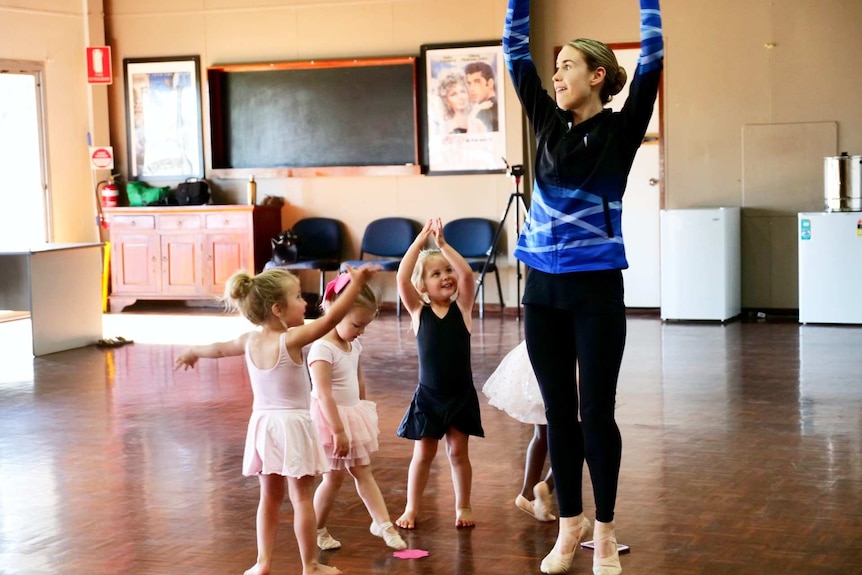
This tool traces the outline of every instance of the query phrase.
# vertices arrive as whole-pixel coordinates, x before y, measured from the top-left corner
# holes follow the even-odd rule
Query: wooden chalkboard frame
[[[410,175],[421,175],[419,144],[418,108],[416,93],[416,57],[393,57],[343,60],[321,60],[286,62],[218,65],[207,67],[210,108],[212,166],[208,176],[221,179],[246,178],[252,174],[258,177],[311,177],[315,176]],[[224,75],[229,74],[356,67],[389,66],[405,66],[413,66],[413,162],[397,165],[319,166],[288,166],[253,168],[240,168],[226,167],[228,154],[224,121],[224,104],[222,89]]]

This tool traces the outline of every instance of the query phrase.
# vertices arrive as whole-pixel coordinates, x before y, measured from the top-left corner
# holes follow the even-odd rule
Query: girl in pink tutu
[[[393,525],[381,492],[374,478],[370,464],[372,452],[378,449],[378,420],[375,403],[365,400],[365,383],[360,364],[362,346],[358,338],[378,315],[378,301],[373,291],[367,286],[363,286],[347,314],[322,338],[314,342],[308,355],[312,384],[311,416],[316,425],[331,468],[315,492],[314,507],[317,519],[317,546],[324,550],[341,548],[341,543],[330,535],[325,525],[334,500],[345,478],[345,471],[353,477],[356,488],[372,519],[370,530],[372,535],[382,538],[389,547],[400,550],[408,547]],[[332,313],[352,282],[350,274],[342,274],[328,284],[324,293],[323,304],[327,316]]]
[[[286,483],[294,512],[294,530],[300,553],[303,575],[339,575],[342,571],[318,562],[315,544],[315,520],[313,502],[314,476],[329,470],[329,464],[310,416],[310,381],[302,354],[303,347],[330,332],[352,309],[354,301],[378,268],[367,264],[359,268],[348,270],[352,280],[339,302],[331,307],[328,314],[312,322],[305,323],[306,303],[302,296],[298,278],[286,270],[272,269],[251,277],[246,271],[237,272],[227,282],[225,300],[229,307],[239,310],[245,318],[260,328],[228,341],[193,347],[178,357],[175,366],[187,369],[194,366],[200,358],[215,358],[244,355],[254,398],[253,408],[248,427],[243,463],[243,475],[259,477],[260,497],[256,518],[258,554],[256,564],[246,571],[244,575],[266,575],[270,574],[281,505],[284,499]]]

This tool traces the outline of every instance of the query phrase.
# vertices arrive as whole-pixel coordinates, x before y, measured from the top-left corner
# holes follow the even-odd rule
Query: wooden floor
[[[622,558],[624,573],[673,575],[862,574],[862,327],[801,326],[791,322],[708,324],[664,324],[653,317],[630,317],[628,343],[621,376],[617,411],[625,446],[617,511],[618,537],[633,550]],[[183,346],[148,344],[129,313],[122,335],[138,343],[107,351],[91,347],[32,359],[20,350],[24,337],[3,323],[0,368],[0,573],[13,575],[188,574],[241,574],[255,559],[254,515],[258,497],[258,482],[239,473],[251,399],[242,359],[205,360],[192,372],[176,373],[171,365]],[[514,507],[531,428],[488,406],[481,395],[486,438],[472,441],[474,530],[455,530],[452,482],[443,450],[437,456],[417,530],[404,534],[411,547],[430,551],[426,559],[400,560],[368,532],[369,519],[351,485],[342,490],[328,528],[345,546],[321,558],[349,574],[531,574],[554,541],[556,525],[538,523]],[[370,327],[364,338],[364,369],[380,414],[381,448],[373,464],[393,518],[403,509],[411,443],[394,435],[417,381],[415,343],[408,321],[387,313]],[[473,324],[474,381],[479,388],[500,359],[522,337],[516,318],[491,316]],[[160,341],[212,340],[218,319],[198,313],[172,325],[156,320]],[[273,573],[300,574],[289,503],[285,503]],[[576,555],[572,573],[591,574],[591,555]],[[587,516],[593,518],[592,497],[586,495]]]

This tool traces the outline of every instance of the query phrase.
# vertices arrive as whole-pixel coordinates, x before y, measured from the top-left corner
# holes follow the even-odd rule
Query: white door
[[[660,242],[660,150],[659,145],[660,125],[657,101],[644,143],[637,152],[629,177],[623,203],[622,228],[629,268],[623,271],[626,308],[657,308],[661,307]],[[614,97],[609,107],[618,111],[625,102],[640,52],[639,48],[614,49],[619,62],[626,70],[629,80],[621,93]]]
[[[0,172],[3,176],[3,185],[0,189],[0,199],[4,208],[0,211],[0,246],[30,247],[50,240],[46,186],[41,104],[41,72],[34,63],[32,68],[25,64],[0,62],[3,71],[0,75]]]

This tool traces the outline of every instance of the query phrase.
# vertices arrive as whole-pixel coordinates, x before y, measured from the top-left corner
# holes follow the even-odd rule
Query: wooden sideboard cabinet
[[[205,205],[201,206],[126,208],[105,208],[104,213],[109,225],[111,248],[111,293],[109,299],[111,312],[119,312],[139,299],[184,300],[214,299],[223,294],[227,279],[240,268],[256,273],[260,271],[271,256],[271,239],[281,231],[281,206]]]

